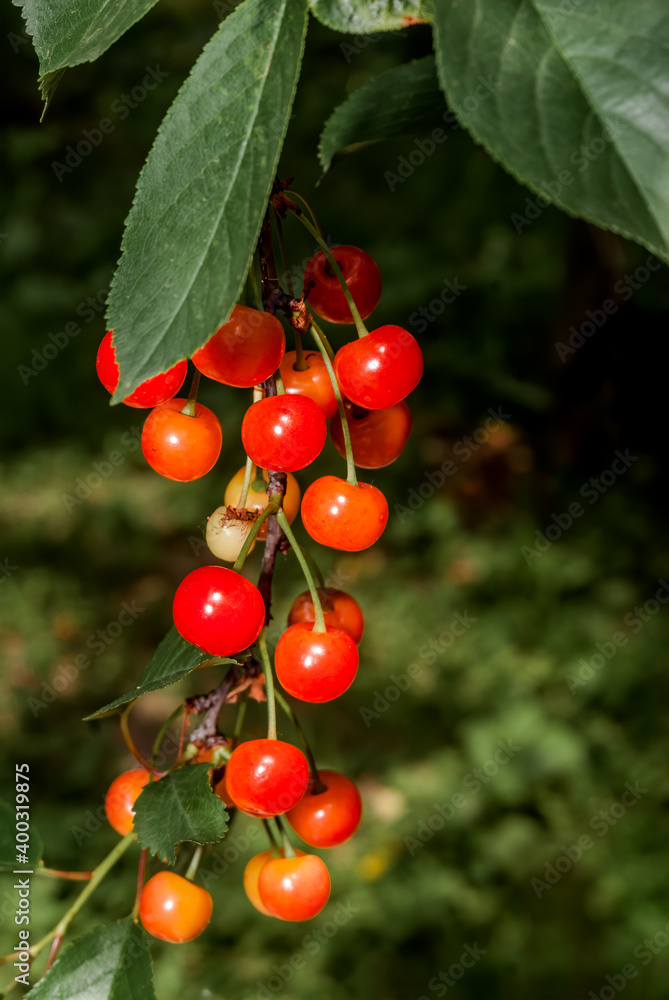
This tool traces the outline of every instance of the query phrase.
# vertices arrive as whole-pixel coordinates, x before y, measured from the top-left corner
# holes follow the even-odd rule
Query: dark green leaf
[[[210,764],[197,764],[183,767],[148,785],[144,788],[136,802],[134,828],[139,844],[171,865],[176,861],[175,849],[178,844],[187,841],[203,844],[213,843],[222,839],[228,828],[228,814],[221,799],[213,793],[209,780]]]
[[[146,378],[165,370],[203,345],[228,316],[245,281],[274,177],[289,118],[300,67],[307,21],[306,0],[246,0],[224,22],[205,49],[168,112],[141,175],[123,239],[123,252],[109,295],[108,326],[112,330],[122,377],[115,398],[117,402]]]
[[[426,21],[431,19],[434,0],[377,0],[371,3],[367,0],[310,0],[310,6],[313,14],[325,25],[338,31],[356,34],[394,30],[406,27],[416,20]]]
[[[17,830],[17,820],[16,809],[30,811],[30,807],[22,803],[12,806],[4,802],[0,802],[0,869],[9,870],[19,870],[36,868],[43,856],[43,841],[31,820],[28,821],[30,826],[29,831]],[[26,861],[23,861],[24,855],[17,847],[24,847],[23,843],[17,842],[17,831],[23,836],[24,832],[28,833],[30,839],[27,844]],[[26,822],[22,817],[20,822]]]
[[[103,925],[79,937],[65,947],[46,976],[35,985],[25,997],[30,1000],[156,1000],[153,985],[153,973],[148,937],[143,928],[128,917],[116,923]]]
[[[336,109],[325,125],[319,144],[319,158],[324,170],[329,169],[333,159],[366,145],[392,136],[418,131],[434,126],[443,121],[445,106],[437,75],[434,57],[428,57],[389,70],[356,91]]]
[[[33,37],[33,43],[40,62],[40,90],[47,104],[64,69],[96,59],[153,6],[157,0],[89,0],[85,3],[73,3],[69,0],[12,0],[22,11],[28,33]]]
[[[228,658],[214,657],[189,643],[173,627],[167,634],[158,647],[154,655],[142,673],[135,689],[121,696],[85,718],[84,722],[110,715],[125,705],[146,693],[157,690],[178,682],[200,666],[210,665],[231,664],[237,662]]]
[[[522,233],[548,202],[631,238],[667,259],[669,243],[669,8],[663,0],[588,0],[587,4],[550,0],[453,0],[436,6],[434,20],[437,65],[447,101],[466,127],[510,173],[542,197],[520,203],[510,222]]]

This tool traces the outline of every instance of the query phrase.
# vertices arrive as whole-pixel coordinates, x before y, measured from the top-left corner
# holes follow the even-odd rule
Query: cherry
[[[181,943],[192,940],[200,934],[210,921],[213,908],[213,899],[208,891],[172,871],[161,871],[150,878],[143,888],[140,899],[139,914],[143,926],[154,938],[173,943]]]
[[[350,433],[354,462],[360,468],[373,469],[385,467],[395,461],[403,449],[408,439],[413,424],[409,408],[403,400],[389,408],[378,410],[363,410],[353,405],[348,399],[344,403]],[[336,413],[330,424],[330,434],[337,451],[346,458],[345,446],[340,415]]]
[[[299,509],[301,497],[301,491],[296,479],[291,473],[287,473],[286,491],[283,501],[283,508],[289,523],[293,522]],[[239,509],[245,470],[242,466],[232,478],[225,489],[224,498],[224,504]],[[253,479],[247,494],[245,509],[259,512],[266,507],[269,499],[266,490],[255,491]],[[261,527],[256,537],[260,540],[265,540],[267,533],[267,523],[265,522]],[[262,474],[265,484],[269,483],[267,470],[262,470]],[[258,475],[261,470],[257,470]]]
[[[345,692],[355,679],[358,667],[358,651],[355,643],[349,634],[342,629],[328,628],[326,632],[315,632],[312,623],[300,622],[289,627],[279,638],[275,653],[276,676],[285,690],[293,696],[307,702],[319,703],[332,700]]]
[[[385,325],[360,338],[341,347],[335,356],[333,365],[342,393],[357,406],[368,409],[385,409],[393,406],[408,395],[419,383],[423,370],[423,357],[418,343],[408,331],[396,325]]]
[[[356,487],[336,476],[324,476],[311,483],[304,495],[301,508],[302,521],[306,530],[313,539],[321,544],[344,551],[359,551],[372,545],[380,536],[386,525],[389,513],[387,502],[380,490],[370,484],[360,483]]]
[[[214,565],[197,568],[185,577],[177,589],[173,604],[174,624],[184,639],[213,656],[227,656],[250,647],[258,637],[265,623],[265,606],[261,595],[256,586],[244,577],[228,568]]]
[[[215,785],[214,792],[223,802],[228,808],[234,807],[234,803],[230,797],[227,788],[225,770],[222,776]]]
[[[301,856],[282,858],[270,858],[261,869],[258,881],[258,891],[261,901],[271,915],[287,921],[298,921],[311,919],[321,911],[329,899],[331,885],[328,869],[320,857],[312,854],[305,854]]]
[[[381,278],[379,270],[373,258],[361,249],[348,245],[332,247],[332,253],[340,268],[360,315],[364,320],[376,308],[381,294]],[[351,324],[354,320],[338,279],[328,262],[323,251],[319,250],[307,263],[304,275],[304,286],[306,290],[313,281],[313,287],[307,296],[309,304],[320,317],[332,323]]]
[[[150,772],[143,768],[135,768],[118,775],[111,784],[107,792],[104,805],[107,818],[110,824],[116,832],[124,836],[131,832],[134,826],[134,805],[142,790],[150,779]]]
[[[122,401],[126,405],[137,408],[152,408],[169,400],[177,394],[184,382],[187,372],[188,364],[186,360],[181,360],[166,372],[152,377],[142,383]],[[100,343],[96,358],[96,369],[99,379],[110,394],[115,393],[120,377],[120,370],[117,363],[112,338],[113,331],[109,331]]]
[[[213,380],[235,387],[250,387],[261,383],[277,370],[285,351],[285,334],[281,323],[274,315],[241,305],[235,305],[229,320],[218,329],[202,348],[193,353],[192,360],[198,370]]]
[[[326,626],[341,629],[348,633],[357,645],[361,642],[364,630],[364,618],[360,606],[356,600],[348,594],[335,588],[318,589],[318,594],[322,605]],[[303,591],[295,600],[290,609],[288,617],[288,624],[292,625],[301,622],[314,622],[315,616],[313,603],[309,591]]]
[[[317,352],[305,352],[304,357],[308,367],[303,370],[295,369],[297,355],[295,351],[286,352],[280,367],[280,373],[287,393],[307,396],[316,402],[322,409],[327,420],[337,412],[338,406],[328,371],[321,355]]]
[[[326,786],[324,791],[315,791],[313,780],[303,799],[285,816],[299,837],[313,848],[328,848],[336,846],[348,840],[355,832],[359,826],[362,814],[362,802],[360,794],[355,784],[343,774],[330,770],[322,770],[318,772],[321,783]]]
[[[244,415],[241,431],[242,441],[246,452],[254,463],[264,469],[287,472],[304,468],[316,459],[324,446],[327,434],[327,426],[323,412],[319,405],[306,396],[284,394],[266,397],[253,403]]]
[[[272,858],[273,854],[271,850],[266,850],[257,854],[250,859],[245,868],[243,878],[243,883],[244,889],[249,900],[256,909],[265,915],[273,916],[260,899],[258,888],[258,882],[260,873],[266,862]],[[295,851],[296,856],[304,856],[304,852],[300,851]],[[283,848],[280,853],[284,856]]]
[[[222,444],[222,429],[219,421],[213,412],[203,405],[196,402],[194,417],[182,412],[188,400],[175,397],[152,410],[144,424],[141,440],[142,450],[149,465],[164,477],[181,482],[188,482],[199,478],[209,472],[218,459]]]
[[[308,785],[309,773],[307,761],[303,753],[294,745],[274,739],[257,739],[240,744],[233,752],[226,766],[226,781],[228,794],[234,803],[242,812],[262,818],[268,818],[285,812],[294,806],[302,797]]]
[[[216,509],[208,519],[206,534],[206,542],[209,549],[214,556],[224,561],[235,562],[252,527],[254,522],[241,520],[230,516],[226,505]],[[248,549],[249,554],[255,546],[255,538]]]

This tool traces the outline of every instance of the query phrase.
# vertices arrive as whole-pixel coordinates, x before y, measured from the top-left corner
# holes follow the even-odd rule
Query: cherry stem
[[[255,467],[251,459],[247,455],[245,466],[244,478],[238,506],[241,508],[245,508],[252,477],[254,476]]]
[[[162,778],[165,773],[157,768],[143,756],[136,746],[130,734],[128,716],[134,702],[131,702],[122,713],[120,717],[120,725],[124,739],[128,748],[137,761],[156,778]]]
[[[87,881],[91,879],[93,875],[93,871],[68,871],[49,868],[37,868],[33,873],[46,877],[63,879],[77,881]]]
[[[315,794],[326,791],[326,787],[320,779],[314,756],[306,736],[292,708],[280,692],[277,691],[275,696],[277,701],[287,716],[296,730],[303,744],[305,754],[308,760],[310,773],[312,780],[312,790]]]
[[[275,694],[273,673],[266,644],[266,635],[264,629],[258,640],[258,645],[265,678],[265,682],[267,702],[268,728],[267,738],[273,740],[277,740],[276,711]]]
[[[291,196],[298,198],[305,206],[310,215],[314,225],[321,236],[322,234],[322,229],[318,222],[317,218],[314,212],[306,198],[300,194],[291,189]]]
[[[338,264],[329,247],[316,228],[301,213],[296,216],[308,230],[316,240],[340,283],[343,292],[352,314],[359,337],[366,336],[368,332],[361,317]]]
[[[232,568],[234,572],[240,572],[243,566],[251,546],[263,523],[271,514],[276,513],[279,509],[279,504],[281,497],[277,495],[273,495],[269,500],[267,505],[258,515],[256,519],[253,523],[236,560]]]
[[[190,713],[188,711],[184,711],[184,716],[181,729],[178,748],[177,755],[177,759],[181,759],[182,754],[185,740],[187,727]]]
[[[263,819],[262,822],[270,842],[270,849],[274,857],[277,857],[281,856],[280,848],[273,829],[268,819]]]
[[[184,708],[183,704],[179,704],[176,708],[163,723],[158,732],[152,748],[151,759],[152,763],[155,764],[155,759],[159,752],[165,736],[170,725]],[[184,717],[184,728],[187,721],[187,712]],[[178,756],[181,757],[181,749]],[[183,739],[183,731],[182,736]]]
[[[135,840],[135,832],[130,832],[121,840],[94,870],[91,879],[61,920],[47,935],[28,950],[32,960],[50,941],[57,937],[63,938],[71,922],[90,896],[127,849]]]
[[[280,815],[275,818],[276,823],[281,835],[284,855],[285,858],[296,858],[296,853],[290,841],[287,831]]]
[[[353,486],[358,486],[348,421],[339,386],[329,357],[322,340],[322,332],[316,323],[312,320],[310,331],[320,352],[329,375],[337,402],[341,422],[346,454],[347,472],[347,482]]]
[[[256,467],[256,473],[250,488],[257,493],[262,493],[267,491],[268,485],[268,479],[265,479],[262,470]]]
[[[189,881],[193,881],[200,863],[203,851],[203,845],[198,844],[194,852],[190,863],[185,875],[185,878]]]
[[[276,381],[277,389],[277,395],[287,394],[286,393],[285,387],[282,379],[278,371],[274,375]]]
[[[236,717],[235,721],[235,725],[231,740],[231,751],[235,747],[240,737],[247,708],[250,689],[248,688],[241,693]]]
[[[62,935],[58,934],[53,938],[48,958],[44,971],[44,975],[48,972],[56,958],[59,949],[62,943],[63,939]]]
[[[308,586],[313,603],[315,619],[313,631],[322,633],[327,631],[320,598],[308,563],[293,533],[284,511],[280,509],[276,516],[280,526],[287,538],[300,564]]]
[[[135,922],[138,920],[141,897],[145,879],[148,849],[144,848],[140,853],[138,865],[137,886],[135,900],[132,912],[132,917]]]
[[[275,211],[274,215],[276,227],[278,243],[284,272],[283,277],[285,281],[290,297],[294,298],[294,288],[289,266],[289,263],[283,231],[282,223],[280,215]],[[309,366],[305,360],[300,330],[294,327],[296,351],[296,360],[293,368],[298,371],[308,370]]]
[[[201,376],[200,370],[196,370],[191,385],[188,397],[186,402],[180,413],[188,416],[195,417],[196,415],[196,409],[195,405]]]
[[[318,584],[318,590],[326,590],[325,581],[321,570],[313,556],[307,548],[303,548],[303,554],[308,561],[316,577]]]

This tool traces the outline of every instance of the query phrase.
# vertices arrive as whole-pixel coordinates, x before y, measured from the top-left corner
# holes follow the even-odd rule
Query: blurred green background
[[[341,700],[299,711],[322,765],[342,769],[359,783],[366,803],[362,829],[350,843],[327,854],[334,890],[327,909],[308,925],[283,924],[257,915],[240,889],[243,864],[265,844],[252,820],[238,816],[227,839],[202,866],[216,903],[212,924],[192,945],[153,947],[158,1000],[233,1000],[269,996],[294,1000],[384,1000],[596,997],[647,1000],[669,996],[669,878],[666,854],[669,797],[666,657],[669,566],[666,525],[666,389],[660,354],[669,304],[666,277],[645,250],[548,208],[518,234],[510,216],[525,212],[528,194],[459,129],[392,191],[384,176],[417,149],[414,136],[370,147],[336,166],[321,183],[315,151],[321,124],[346,94],[388,67],[431,51],[428,28],[360,39],[343,38],[313,23],[281,170],[312,203],[331,240],[361,245],[378,260],[386,286],[374,321],[404,324],[418,336],[427,357],[424,381],[411,398],[415,432],[396,465],[368,475],[389,499],[392,519],[379,544],[360,555],[315,552],[326,574],[359,600],[368,619],[357,682]],[[243,456],[238,434],[247,394],[210,383],[200,397],[220,415],[226,442],[216,470],[184,486],[162,480],[147,468],[136,444],[144,413],[110,407],[93,369],[103,329],[102,308],[138,173],[166,108],[219,19],[215,4],[165,0],[96,63],[66,73],[42,126],[36,82],[37,62],[15,8],[4,8],[1,44],[12,82],[0,95],[5,126],[0,316],[3,332],[0,588],[2,796],[10,796],[14,761],[31,765],[33,819],[46,841],[46,863],[57,868],[92,868],[117,839],[100,816],[106,788],[131,763],[114,719],[86,725],[80,718],[131,687],[170,623],[171,597],[181,577],[207,559],[202,528]],[[75,923],[73,933],[126,914],[132,905],[136,860],[131,851]],[[145,751],[180,697],[214,686],[214,674],[142,699],[132,712],[133,731]],[[33,887],[33,940],[52,927],[77,889],[41,879]],[[276,575],[275,639],[302,584],[294,558],[281,558]],[[106,116],[115,129],[68,173],[53,168]],[[169,75],[124,118],[112,108],[155,66]],[[12,879],[0,881],[0,935],[5,953],[14,944]],[[308,235],[286,224],[291,259],[298,265],[314,251]],[[297,474],[304,490],[313,475],[344,468],[330,443],[313,470]],[[112,638],[123,603],[135,601],[137,619]],[[248,713],[247,736],[263,735],[263,708]],[[603,325],[595,325],[607,297],[617,306]],[[74,678],[68,667],[83,653],[91,663]],[[576,350],[561,348],[587,323]],[[123,461],[105,476],[114,450]],[[583,511],[568,527],[570,503]]]

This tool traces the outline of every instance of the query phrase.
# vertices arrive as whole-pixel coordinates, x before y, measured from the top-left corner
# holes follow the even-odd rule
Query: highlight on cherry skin
[[[359,645],[364,633],[364,617],[359,604],[352,596],[336,588],[318,588],[318,594],[324,615],[325,624],[330,627],[342,629],[349,634],[355,643]],[[298,595],[291,606],[287,620],[289,626],[301,622],[313,623],[315,619],[314,607],[310,592],[307,590]]]
[[[275,916],[265,906],[260,898],[258,887],[258,882],[260,873],[266,862],[274,856],[272,851],[268,849],[253,856],[249,861],[245,867],[243,878],[243,886],[248,899],[255,908],[261,913],[268,916]],[[297,850],[295,852],[296,856],[303,856],[304,852]],[[285,852],[282,848],[279,854],[284,858]]]
[[[329,701],[342,695],[353,684],[358,668],[358,655],[357,646],[349,634],[342,629],[327,627],[326,632],[315,632],[313,623],[301,622],[290,626],[279,638],[275,652],[275,668],[277,678],[286,692],[303,701],[317,703]]]
[[[226,767],[226,783],[228,795],[240,811],[261,818],[269,818],[286,812],[300,801],[308,786],[309,770],[306,758],[302,752],[292,744],[273,739],[256,739],[238,745],[232,753]]]
[[[343,290],[335,273],[323,251],[319,250],[306,264],[304,276],[305,291],[314,283],[307,295],[307,301],[316,314],[327,321],[338,324],[352,324],[354,320]],[[378,267],[372,257],[361,249],[350,245],[338,245],[330,249],[342,272],[344,279],[362,319],[367,318],[376,307],[381,296],[382,282]]]
[[[423,373],[423,356],[417,341],[408,331],[396,325],[386,325],[371,331],[367,335],[343,345],[335,355],[333,365],[336,377],[342,392],[351,402],[360,407],[372,410],[389,408],[399,402],[415,389]]]
[[[300,802],[286,814],[286,818],[293,829],[304,842],[315,848],[329,848],[337,846],[348,840],[357,830],[362,817],[362,799],[355,783],[341,773],[332,770],[322,769],[318,773],[320,783],[325,786],[325,790],[316,789],[314,781],[310,780],[309,788]]]
[[[241,435],[244,448],[253,463],[263,469],[269,469],[279,472],[294,472],[304,468],[315,460],[323,449],[327,435],[327,424],[321,407],[306,395],[285,395],[268,396],[253,403],[246,412],[242,422]]]
[[[146,420],[142,431],[141,442],[142,451],[149,465],[162,476],[178,482],[188,482],[202,477],[212,469],[220,454],[222,443],[222,430],[219,420],[213,412],[202,404],[194,402],[194,415],[183,412],[187,399],[176,398],[167,401],[151,411]]]
[[[297,368],[297,351],[290,351],[285,354],[280,367],[280,373],[286,393],[307,396],[319,405],[323,411],[326,420],[331,418],[337,412],[338,406],[335,394],[325,362],[319,352],[309,351],[304,351],[304,362],[306,366],[303,370]]]
[[[178,362],[166,372],[152,377],[142,383],[131,393],[122,400],[124,404],[136,408],[151,408],[161,404],[176,396],[183,384],[187,373],[188,363],[185,359]],[[100,343],[96,357],[96,372],[101,382],[111,395],[116,391],[120,377],[120,370],[116,360],[116,352],[112,342],[113,331],[108,331]]]
[[[198,349],[192,356],[193,363],[200,372],[212,379],[227,385],[242,388],[249,388],[266,380],[277,370],[283,357],[285,348],[285,334],[281,322],[272,314],[237,304],[233,309],[228,321],[219,328],[202,348]]]
[[[225,656],[245,650],[256,641],[265,623],[265,606],[258,588],[243,576],[225,567],[216,565],[197,568],[185,577],[177,589],[173,603],[173,615],[175,627],[184,639],[213,656]]]
[[[407,443],[412,428],[412,417],[407,403],[403,400],[388,408],[377,410],[364,410],[345,399],[344,406],[347,418],[354,462],[358,468],[373,469],[386,467],[397,459]],[[330,422],[330,436],[335,447],[342,457],[346,457],[344,438],[341,419],[337,412]]]
[[[355,486],[336,476],[324,476],[312,482],[305,492],[301,507],[302,522],[309,535],[316,541],[328,547],[345,551],[360,551],[373,545],[381,535],[388,521],[388,505],[383,493],[371,484],[361,483]]]
[[[134,768],[119,775],[113,780],[106,794],[104,806],[106,816],[110,824],[116,832],[123,836],[131,832],[134,826],[134,805],[146,784],[150,781],[151,776],[149,771],[144,768]]]
[[[140,898],[139,915],[142,924],[148,933],[161,940],[172,943],[182,943],[193,940],[205,929],[211,918],[213,907],[213,899],[208,891],[174,872],[170,871],[161,871],[150,878],[143,887]]]
[[[261,901],[271,915],[287,921],[302,921],[311,919],[322,911],[329,898],[331,889],[330,877],[327,867],[321,858],[311,853],[298,856],[270,858],[261,869],[258,880],[258,893]]]

